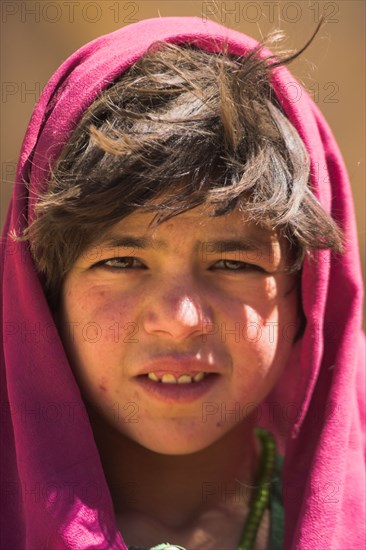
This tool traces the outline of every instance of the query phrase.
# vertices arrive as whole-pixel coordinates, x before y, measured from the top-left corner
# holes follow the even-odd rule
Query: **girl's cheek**
[[[138,296],[131,293],[121,293],[120,291],[104,287],[100,288],[95,286],[87,287],[80,285],[74,288],[69,289],[65,297],[64,301],[68,310],[75,315],[92,318],[95,320],[99,319],[102,323],[118,320],[125,316],[131,316],[131,312],[137,307],[139,301]]]
[[[256,357],[261,364],[266,365],[279,364],[281,361],[286,362],[288,353],[291,348],[297,329],[296,307],[292,304],[288,304],[288,307],[294,309],[294,315],[282,316],[281,311],[279,307],[274,307],[267,311],[265,317],[255,308],[248,305],[243,305],[243,327],[241,333],[247,351],[254,357]]]

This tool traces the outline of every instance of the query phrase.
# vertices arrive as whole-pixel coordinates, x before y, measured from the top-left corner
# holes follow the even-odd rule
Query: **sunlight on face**
[[[188,296],[187,296],[182,299],[180,304],[179,309],[177,313],[177,318],[184,324],[188,326],[196,326],[199,321],[199,315],[194,305],[190,300]]]
[[[292,346],[292,338],[283,337],[288,327],[298,326],[298,294],[295,276],[286,272],[286,249],[277,235],[244,220],[238,211],[219,217],[207,217],[200,207],[167,221],[152,229],[149,224],[154,215],[135,212],[114,226],[103,239],[93,244],[93,254],[85,250],[64,279],[60,308],[59,327],[72,367],[86,403],[116,430],[151,450],[169,454],[184,454],[198,451],[213,443],[244,419],[229,415],[225,419],[212,415],[204,418],[203,414],[208,402],[232,411],[236,404],[260,403],[272,389],[288,360]]]

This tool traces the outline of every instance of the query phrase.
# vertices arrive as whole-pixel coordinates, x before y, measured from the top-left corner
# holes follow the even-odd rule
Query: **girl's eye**
[[[265,273],[265,270],[259,266],[239,261],[231,260],[218,260],[213,267],[217,269],[221,269],[231,271],[259,271]]]
[[[126,256],[128,257],[119,257],[103,260],[94,265],[93,267],[99,267],[103,268],[119,270],[136,269],[141,269],[139,268],[145,269],[146,267],[141,261],[134,257]]]

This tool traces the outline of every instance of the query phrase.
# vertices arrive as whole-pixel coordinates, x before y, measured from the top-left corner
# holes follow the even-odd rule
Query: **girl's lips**
[[[222,364],[218,365],[213,361],[207,361],[191,356],[180,354],[172,354],[170,355],[158,356],[144,363],[135,374],[135,376],[146,375],[150,372],[159,373],[172,373],[178,377],[181,375],[189,373],[193,375],[200,372],[211,373],[223,373],[224,370]]]
[[[139,386],[148,394],[155,399],[168,403],[189,403],[201,398],[206,394],[210,392],[213,387],[219,382],[220,375],[216,373],[209,374],[199,382],[193,382],[185,384],[156,382],[151,380],[145,375],[138,376],[134,379]]]

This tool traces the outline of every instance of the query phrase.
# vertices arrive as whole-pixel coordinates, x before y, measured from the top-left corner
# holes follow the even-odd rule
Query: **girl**
[[[364,547],[364,386],[362,364],[365,343],[360,329],[361,281],[353,209],[347,174],[332,134],[315,105],[304,92],[295,104],[285,93],[294,80],[280,61],[250,38],[214,23],[193,18],[160,18],[140,22],[93,41],[74,54],[53,76],[35,110],[22,147],[13,196],[2,239],[3,322],[2,389],[3,433],[2,456],[2,549],[168,548],[174,545],[192,550],[277,549],[360,549]]]

